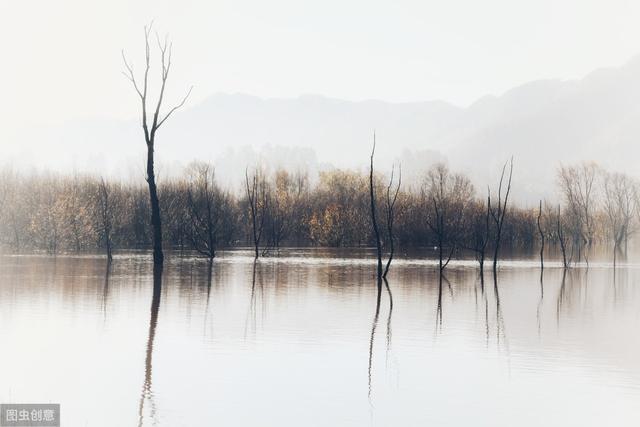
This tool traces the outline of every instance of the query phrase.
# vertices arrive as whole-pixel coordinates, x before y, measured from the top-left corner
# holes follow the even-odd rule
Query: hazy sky
[[[172,1],[0,0],[0,34],[2,57],[0,76],[2,131],[4,142],[24,125],[52,123],[82,117],[132,117],[139,108],[130,86],[121,74],[120,48],[124,48],[137,66],[142,58],[142,26],[153,18],[160,33],[169,32],[174,40],[174,68],[168,96],[178,98],[189,84],[196,85],[191,103],[217,92],[243,92],[266,97],[289,97],[310,93],[355,100],[374,98],[395,101],[442,99],[464,106],[483,94],[498,94],[518,84],[541,78],[578,78],[598,67],[620,65],[640,51],[640,2],[620,0],[546,0],[350,1],[326,0],[317,2],[288,0],[255,1],[239,0],[220,1],[190,0]]]

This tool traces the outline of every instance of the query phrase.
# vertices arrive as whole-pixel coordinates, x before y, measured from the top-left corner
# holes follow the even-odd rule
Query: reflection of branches
[[[557,325],[559,326],[560,311],[561,307],[563,304],[565,299],[565,295],[566,287],[565,288],[566,280],[566,274],[567,270],[565,269],[563,272],[560,289],[559,292],[557,299],[556,308]]]
[[[152,390],[152,363],[153,349],[159,311],[161,294],[162,274],[162,265],[155,264],[153,274],[153,290],[149,328],[145,361],[145,376],[140,399],[138,415],[139,415],[138,425],[142,427],[143,423],[144,401],[148,399],[151,406],[151,419],[155,425],[155,418],[156,410],[154,398]]]
[[[485,304],[485,319],[486,339],[486,345],[488,349],[489,343],[490,334],[489,321],[488,299],[486,294],[487,293],[483,293]]]
[[[451,283],[443,273],[442,278],[442,280],[446,283],[450,294],[450,297],[453,299],[454,296],[453,291],[451,284]]]
[[[212,285],[213,265],[213,259],[209,259],[207,265],[207,273],[206,277],[207,283],[206,281],[207,289],[207,296],[206,307],[208,311],[208,309],[210,301],[210,297]]]
[[[494,274],[494,291],[496,302],[496,329],[497,344],[499,348],[500,342],[500,337],[502,333],[503,342],[505,347],[508,353],[508,346],[505,329],[505,324],[501,306],[498,285],[497,274]]]
[[[436,334],[438,331],[440,327],[441,330],[442,322],[442,287],[443,277],[441,273],[439,274],[438,293],[437,303],[436,320]]]
[[[559,290],[556,303],[556,310],[557,324],[559,327],[561,311],[564,309],[566,311],[571,309],[572,304],[576,303],[584,305],[586,303],[588,295],[588,277],[589,271],[586,269],[580,269],[576,270],[569,270],[568,274],[564,272],[563,273]]]
[[[250,316],[253,321],[253,326],[255,331],[256,323],[256,305],[255,301],[256,285],[256,275],[258,258],[255,258],[253,263],[252,280],[250,302],[245,321],[245,325],[244,336],[246,340],[249,321]]]
[[[379,316],[381,297],[382,285],[380,277],[378,280],[378,290],[377,295],[376,308],[372,325],[369,346],[368,373],[368,397],[371,404],[372,380],[372,372],[373,350],[375,333],[377,326]]]
[[[487,293],[486,295],[484,284],[484,275],[481,270],[479,275],[481,291],[481,295],[484,302],[484,315],[485,321],[486,341],[486,345],[488,349],[490,331],[489,327],[488,304]],[[477,286],[474,286],[474,290],[476,311],[476,315],[477,317],[478,309]]]
[[[538,330],[538,334],[540,337],[541,325],[540,314],[543,302],[544,294],[543,274],[543,270],[541,268],[540,281],[540,299],[537,308],[537,314]]]
[[[616,273],[617,269],[616,268],[615,263],[614,261],[613,274],[613,281],[614,299],[614,303],[617,302],[617,290]]]
[[[209,259],[207,269],[207,296],[205,309],[204,324],[205,329],[202,330],[206,329],[207,320],[209,312],[210,301],[210,297],[212,284],[213,262],[213,259]]]
[[[105,274],[102,299],[102,307],[103,315],[104,319],[102,320],[106,321],[106,309],[108,300],[109,292],[109,282],[111,270],[112,263],[108,260]]]
[[[438,289],[437,307],[436,314],[436,333],[442,330],[442,321],[443,317],[442,308],[443,308],[442,299],[443,283],[446,283],[449,291],[450,296],[453,300],[454,295],[452,287],[450,282],[441,270],[439,274]]]
[[[389,284],[386,278],[384,278],[384,282],[388,293],[389,299],[389,311],[387,321],[386,349],[386,356],[387,362],[391,343],[392,332],[391,331],[391,323],[393,307],[393,299]]]

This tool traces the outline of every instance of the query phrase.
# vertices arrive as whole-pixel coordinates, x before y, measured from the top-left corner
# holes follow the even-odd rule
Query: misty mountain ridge
[[[540,197],[553,197],[556,170],[559,165],[594,159],[604,166],[638,176],[640,171],[636,166],[640,136],[640,59],[638,55],[622,67],[597,70],[580,80],[539,80],[516,87],[499,96],[485,96],[464,109],[442,101],[394,103],[374,100],[348,101],[315,95],[305,95],[292,99],[264,98],[242,94],[216,94],[175,114],[158,133],[156,147],[161,176],[176,171],[194,159],[213,161],[221,181],[227,185],[240,185],[246,167],[261,161],[273,168],[306,169],[312,174],[332,167],[366,169],[374,129],[377,136],[376,163],[380,170],[388,170],[393,161],[401,161],[407,182],[416,181],[428,167],[437,161],[447,161],[452,169],[461,171],[471,176],[479,192],[495,184],[503,163],[514,155],[514,197],[532,203]],[[139,119],[126,121],[108,120],[88,120],[72,122],[60,126],[28,130],[2,154],[18,167],[33,166],[57,170],[82,170],[129,176],[143,176],[145,153]],[[37,155],[41,144],[56,145],[57,155]]]

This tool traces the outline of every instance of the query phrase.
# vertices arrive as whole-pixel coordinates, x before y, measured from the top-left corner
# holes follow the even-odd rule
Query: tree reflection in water
[[[138,414],[138,425],[141,426],[144,424],[144,410],[145,402],[149,401],[150,418],[154,426],[156,423],[156,408],[152,386],[152,362],[154,342],[158,320],[158,316],[160,304],[162,288],[162,265],[154,265],[153,276],[153,289],[148,336],[146,349],[145,366],[145,375],[140,400]]]

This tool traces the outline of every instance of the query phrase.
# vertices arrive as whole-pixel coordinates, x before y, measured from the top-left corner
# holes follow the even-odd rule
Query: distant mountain
[[[468,173],[483,193],[487,184],[494,184],[501,166],[510,156],[514,156],[514,194],[531,202],[552,193],[557,165],[584,160],[595,160],[610,168],[640,174],[637,164],[640,136],[640,56],[620,68],[599,70],[578,81],[543,80],[525,84],[501,95],[484,97],[467,108],[459,108],[440,101],[397,103],[374,101],[354,102],[308,95],[292,99],[266,99],[240,94],[217,94],[176,114],[159,132],[157,152],[164,171],[171,171],[194,159],[214,160],[223,182],[238,182],[247,165],[255,164],[260,158],[279,167],[308,168],[312,172],[329,167],[366,167],[371,147],[373,131],[377,134],[377,158],[381,168],[388,168],[393,160],[402,160],[408,177],[416,177],[433,162],[446,158],[452,167]],[[62,127],[30,130],[24,134],[11,154],[16,163],[51,167],[117,171],[121,174],[142,174],[143,144],[138,122],[134,120],[122,122],[96,120],[70,123]],[[38,158],[38,144],[53,144],[59,148],[57,155]]]

